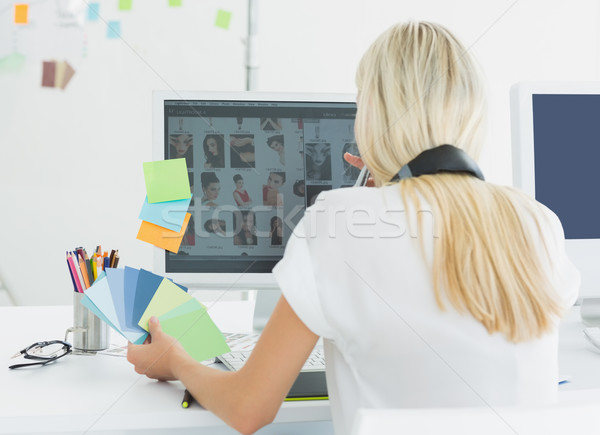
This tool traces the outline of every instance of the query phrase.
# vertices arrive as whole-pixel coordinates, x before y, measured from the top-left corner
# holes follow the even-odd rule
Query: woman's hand
[[[362,170],[365,165],[361,157],[346,152],[343,157],[345,161],[349,163],[349,164]],[[371,187],[375,186],[375,184],[373,178],[369,176],[368,180],[367,181],[366,186]]]
[[[140,345],[128,344],[127,360],[133,364],[137,373],[146,375],[149,378],[161,380],[174,380],[178,378],[174,375],[176,365],[190,358],[183,348],[176,339],[163,332],[161,327],[157,318],[153,316],[149,322],[149,329],[150,335],[144,344]]]

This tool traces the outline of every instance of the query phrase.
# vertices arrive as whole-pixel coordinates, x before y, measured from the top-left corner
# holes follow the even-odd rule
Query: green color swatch
[[[181,7],[182,5],[182,0],[169,0],[168,4],[170,8],[171,7]]]
[[[148,202],[152,203],[185,199],[190,198],[191,193],[190,189],[185,158],[148,162],[144,162],[143,166]]]
[[[215,25],[226,30],[229,29],[232,13],[221,9],[219,9],[217,13]]]
[[[186,314],[173,316],[167,313],[159,318],[163,331],[167,334],[177,339],[186,351],[197,361],[204,361],[231,351],[226,342],[224,337],[220,331],[209,316],[206,310],[200,303],[193,299],[194,302],[188,301],[186,309],[190,309],[192,304],[197,304],[197,309],[191,311]],[[181,306],[175,309],[180,309]]]
[[[131,10],[132,8],[132,6],[133,0],[119,0],[118,9],[122,11]]]
[[[139,326],[148,332],[148,321],[153,315],[158,317],[170,311],[193,298],[192,296],[168,279],[164,278],[154,294],[138,323]]]
[[[206,307],[202,304],[195,298],[191,298],[191,299],[169,311],[169,312],[159,316],[160,321],[164,321],[176,317],[188,314],[195,311],[200,310],[206,310]]]

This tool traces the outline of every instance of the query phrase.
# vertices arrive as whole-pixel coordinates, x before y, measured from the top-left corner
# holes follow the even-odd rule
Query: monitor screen
[[[598,116],[600,112],[600,82],[522,82],[511,88],[511,114],[513,153],[513,178],[515,186],[530,194],[553,211],[561,221],[565,233],[567,254],[581,273],[582,280],[580,297],[600,297],[600,204],[596,200],[596,188],[600,183],[600,173],[597,169],[597,163],[600,159],[600,124]]]
[[[185,158],[192,192],[192,200],[189,211],[192,216],[178,253],[163,252],[160,259],[166,274],[268,274],[281,258],[291,233],[307,206],[311,205],[321,191],[353,185],[360,171],[343,161],[344,152],[358,153],[354,137],[355,102],[352,96],[318,96],[250,93],[230,94],[185,94],[177,97],[173,92],[155,95],[155,122],[161,123],[159,143],[155,143],[155,159]]]
[[[598,166],[600,159],[600,95],[552,94],[532,94],[533,116],[533,128],[535,167],[535,198],[554,211],[561,221],[567,239],[600,239],[600,202],[592,200],[589,196],[577,193],[600,186],[600,173]]]

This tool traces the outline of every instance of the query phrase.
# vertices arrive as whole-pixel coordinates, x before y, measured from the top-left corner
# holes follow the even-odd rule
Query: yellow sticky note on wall
[[[136,238],[140,240],[174,253],[178,252],[189,223],[191,217],[191,213],[187,213],[180,231],[179,232],[173,231],[157,225],[144,221],[143,220]]]
[[[28,4],[15,4],[14,7],[14,20],[15,24],[28,24]]]
[[[217,12],[217,14],[215,22],[215,26],[218,27],[228,30],[230,25],[231,17],[232,16],[231,12],[220,9]]]

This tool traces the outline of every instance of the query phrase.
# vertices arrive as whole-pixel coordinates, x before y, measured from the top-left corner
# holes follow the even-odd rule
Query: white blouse
[[[407,213],[396,184],[384,187],[339,189],[321,194],[315,205],[308,209],[288,242],[284,257],[277,265],[273,272],[288,303],[309,329],[324,339],[330,405],[336,434],[349,434],[357,408],[439,407],[540,404],[556,401],[558,376],[557,360],[558,328],[536,340],[515,344],[508,341],[500,334],[489,334],[483,326],[468,314],[460,314],[447,302],[445,311],[441,311],[435,301],[430,268],[433,246],[433,214],[429,205],[422,199],[423,236],[424,256],[419,239],[415,213]],[[542,229],[554,262],[548,266],[548,274],[561,290],[566,305],[570,306],[576,299],[580,274],[569,261],[564,250],[564,238],[561,224],[551,211],[541,205],[549,218],[549,224]]]

